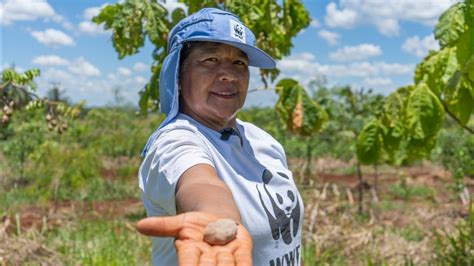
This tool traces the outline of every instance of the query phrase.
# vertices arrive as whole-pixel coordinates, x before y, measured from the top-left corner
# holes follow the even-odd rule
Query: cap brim
[[[190,38],[186,41],[201,41],[212,42],[223,43],[237,48],[241,50],[246,53],[249,59],[249,66],[257,67],[267,69],[271,69],[276,67],[276,63],[272,57],[262,50],[254,46],[249,45],[244,43],[225,40],[201,38]]]

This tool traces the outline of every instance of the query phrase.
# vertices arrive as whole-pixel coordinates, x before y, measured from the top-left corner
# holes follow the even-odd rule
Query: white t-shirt
[[[204,163],[214,167],[218,175],[231,190],[240,213],[242,222],[253,238],[253,265],[299,265],[301,258],[301,236],[304,208],[303,202],[297,190],[291,173],[288,169],[283,148],[273,137],[254,125],[237,120],[237,128],[240,135],[233,134],[226,140],[221,139],[221,133],[206,127],[185,114],[179,114],[172,122],[159,130],[157,137],[148,151],[140,168],[139,177],[139,185],[142,190],[142,200],[149,216],[167,216],[176,214],[175,188],[180,176],[193,165]],[[152,259],[153,265],[178,265],[173,238],[164,238],[152,237],[153,244]]]

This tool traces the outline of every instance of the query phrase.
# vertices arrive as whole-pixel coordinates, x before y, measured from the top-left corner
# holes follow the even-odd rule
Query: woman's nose
[[[224,63],[219,66],[219,70],[218,70],[220,73],[219,79],[222,81],[226,81],[233,82],[237,81],[238,77],[237,70],[234,68],[236,67],[234,64],[230,63]]]

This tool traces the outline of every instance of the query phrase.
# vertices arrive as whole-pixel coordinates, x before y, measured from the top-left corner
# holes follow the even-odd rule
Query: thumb
[[[138,231],[142,234],[149,236],[170,237],[176,237],[179,233],[183,226],[184,219],[181,214],[176,216],[156,217],[151,217],[145,218],[137,222],[136,227],[137,231]]]

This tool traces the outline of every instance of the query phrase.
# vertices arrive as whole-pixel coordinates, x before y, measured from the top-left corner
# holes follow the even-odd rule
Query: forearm
[[[177,207],[179,212],[183,212],[200,211],[210,213],[220,217],[232,219],[240,223],[240,214],[230,190],[222,181],[202,182],[199,180],[195,180],[195,182],[188,182],[182,185],[177,189],[176,194]]]

